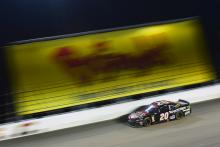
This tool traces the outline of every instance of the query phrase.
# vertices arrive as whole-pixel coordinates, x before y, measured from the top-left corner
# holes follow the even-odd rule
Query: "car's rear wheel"
[[[146,127],[151,125],[151,119],[149,117],[145,117],[147,118],[144,118],[143,122],[143,126]]]
[[[176,113],[176,119],[178,120],[182,118],[183,117],[183,113],[184,112],[180,111]]]

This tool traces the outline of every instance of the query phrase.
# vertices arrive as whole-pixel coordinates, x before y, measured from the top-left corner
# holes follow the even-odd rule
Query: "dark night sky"
[[[209,19],[210,22],[218,16],[219,9],[218,0],[212,0],[211,3],[206,2],[202,2],[198,0],[167,1],[163,0],[122,0],[51,0],[1,0],[0,4],[1,34],[1,42],[4,43],[4,42],[49,36],[73,33],[90,30],[122,26],[164,20],[193,16],[203,16],[204,19]]]

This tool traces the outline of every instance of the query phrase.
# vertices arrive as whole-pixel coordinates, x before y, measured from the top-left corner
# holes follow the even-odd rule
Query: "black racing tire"
[[[184,116],[182,111],[180,111],[176,113],[176,120],[179,120]]]
[[[144,118],[143,122],[143,126],[146,127],[150,126],[151,124],[151,119],[149,117],[145,117],[147,118]]]

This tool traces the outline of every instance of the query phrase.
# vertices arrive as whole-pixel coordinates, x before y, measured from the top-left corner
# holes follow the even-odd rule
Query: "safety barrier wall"
[[[84,110],[80,111],[70,112],[63,114],[58,115],[48,116],[44,118],[25,120],[25,121],[11,123],[0,126],[0,140],[4,140],[32,135],[42,133],[63,129],[73,127],[104,121],[114,119],[127,114],[138,107],[142,105],[148,104],[154,101],[159,100],[167,100],[176,101],[179,99],[183,99],[188,101],[191,103],[196,103],[205,101],[220,98],[220,84],[214,84],[216,85],[207,86],[199,88],[188,90],[170,93],[158,96],[153,96],[144,98],[144,99],[117,104]]]

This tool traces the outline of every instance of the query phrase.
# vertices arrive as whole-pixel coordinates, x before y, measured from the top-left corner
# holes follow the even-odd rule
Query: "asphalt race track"
[[[220,147],[220,100],[215,100],[197,104],[192,106],[192,115],[188,117],[181,120],[169,122],[148,127],[149,128],[130,128],[124,123],[118,120],[109,121],[85,126],[58,131],[50,133],[36,135],[22,138],[4,141],[0,142],[0,147],[114,147],[172,147]]]

